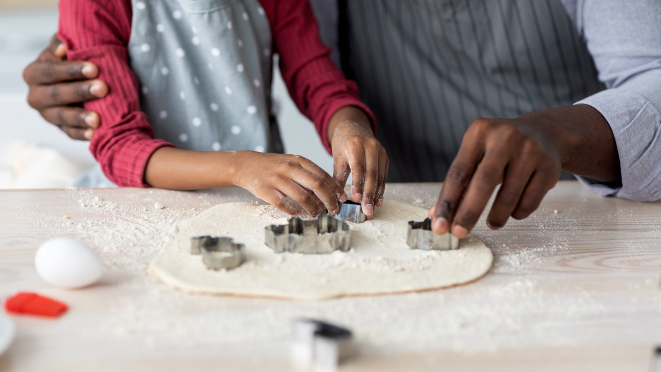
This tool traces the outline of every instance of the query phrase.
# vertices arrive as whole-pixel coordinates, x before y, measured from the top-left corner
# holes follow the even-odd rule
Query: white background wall
[[[48,43],[57,26],[57,10],[31,10],[29,11],[0,11],[0,114],[0,127],[2,131],[0,138],[0,188],[8,188],[10,184],[10,170],[7,152],[10,144],[20,140],[37,142],[57,149],[79,164],[91,167],[94,161],[87,149],[87,143],[70,139],[55,127],[45,122],[36,111],[32,110],[26,103],[27,88],[22,79],[22,69],[33,60]],[[332,159],[323,148],[312,123],[300,114],[289,97],[278,71],[274,78],[273,95],[277,103],[279,120],[286,152],[303,155],[313,161],[332,174]]]

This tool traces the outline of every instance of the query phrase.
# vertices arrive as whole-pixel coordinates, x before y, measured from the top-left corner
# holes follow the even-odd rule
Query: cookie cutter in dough
[[[306,318],[298,318],[293,323],[293,331],[294,337],[292,347],[292,355],[296,363],[302,366],[314,364],[317,370],[329,371],[333,371],[343,362],[351,356],[352,350],[352,333],[350,330],[328,323]]]
[[[340,204],[340,212],[336,215],[332,216],[342,221],[346,221],[356,223],[362,223],[366,221],[366,215],[362,211],[361,204],[353,201],[347,201]]]
[[[292,217],[286,225],[270,225],[265,228],[265,244],[273,249],[276,253],[289,252],[312,254],[317,254],[330,253],[336,250],[347,251],[350,249],[350,236],[349,225],[345,222],[339,220],[328,214],[318,216],[315,220],[304,221],[298,217]]]
[[[459,248],[459,239],[450,233],[447,233],[443,235],[436,235],[431,229],[431,218],[426,218],[425,220],[420,222],[416,221],[408,221],[407,243],[411,249],[432,250],[454,250]]]
[[[239,243],[234,243],[232,238],[225,237],[205,236],[199,236],[191,238],[191,254],[196,255],[202,255],[203,262],[208,269],[217,270],[225,269],[230,270],[240,266],[244,261],[244,245]]]

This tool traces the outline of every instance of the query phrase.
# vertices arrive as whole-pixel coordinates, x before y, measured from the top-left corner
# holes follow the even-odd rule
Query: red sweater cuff
[[[121,151],[117,153],[115,159],[103,161],[99,162],[106,177],[116,184],[121,187],[139,187],[143,188],[152,187],[144,181],[147,163],[155,151],[162,147],[175,147],[173,144],[160,140],[149,139],[131,143],[123,147]]]

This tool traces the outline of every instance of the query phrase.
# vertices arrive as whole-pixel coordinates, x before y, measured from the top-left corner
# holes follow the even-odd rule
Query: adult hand
[[[561,152],[557,145],[545,131],[543,125],[521,118],[517,119],[479,119],[472,123],[465,134],[458,154],[449,169],[436,206],[431,209],[429,214],[433,219],[432,228],[435,233],[444,234],[449,232],[460,238],[466,237],[476,223],[496,187],[502,183],[487,219],[487,225],[494,230],[504,226],[510,216],[516,219],[524,219],[536,210],[546,193],[556,185],[561,173]]]
[[[94,129],[100,126],[100,118],[97,113],[82,108],[82,103],[104,97],[108,91],[108,86],[101,80],[89,80],[98,76],[98,68],[94,63],[78,61],[68,61],[66,47],[57,37],[53,36],[49,45],[40,55],[37,60],[26,67],[23,73],[24,80],[29,85],[28,103],[41,114],[44,119],[57,126],[71,138],[79,140],[90,140],[94,134]]]
[[[327,212],[333,214],[339,213],[339,200],[346,200],[346,195],[343,190],[328,173],[311,161],[301,156],[293,155],[268,154],[250,151],[237,151],[234,169],[236,169],[235,184],[244,188],[266,202],[291,215],[300,215],[304,210],[314,216]]]
[[[350,172],[352,176],[352,195],[355,201],[361,203],[363,211],[370,220],[373,215],[375,206],[382,206],[389,163],[388,157],[384,148],[374,136],[369,120],[362,110],[354,107],[344,107],[334,114],[329,125],[328,136],[333,151],[334,169],[334,178],[343,190]]]

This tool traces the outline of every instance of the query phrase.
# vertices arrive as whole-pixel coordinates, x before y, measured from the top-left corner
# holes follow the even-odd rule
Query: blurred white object
[[[0,356],[8,349],[12,342],[15,336],[15,327],[11,319],[3,314],[0,314]]]
[[[31,189],[40,188],[61,188],[66,187],[72,183],[85,172],[87,168],[77,164],[69,159],[57,150],[29,142],[19,141],[11,145],[9,151],[9,158],[12,171],[12,177],[11,188]]]
[[[103,271],[103,264],[98,254],[85,244],[79,241],[65,238],[54,238],[43,243],[38,249],[35,256],[35,265],[37,272],[41,278],[49,284],[59,287],[71,289],[80,288],[91,285],[101,278]]]

